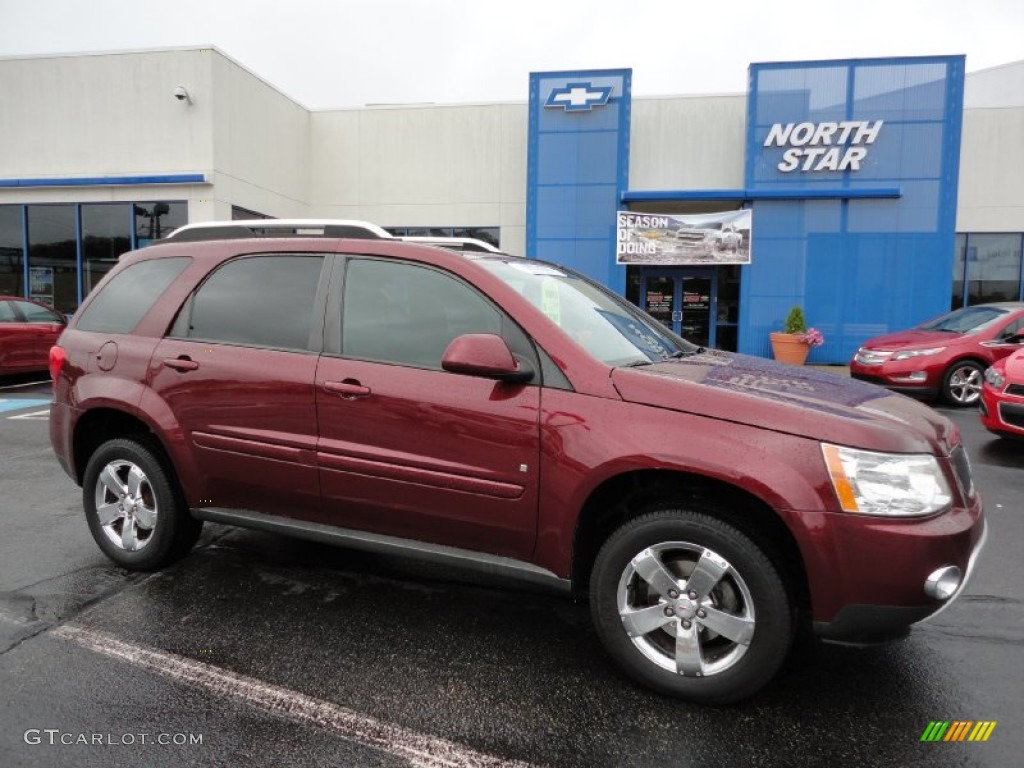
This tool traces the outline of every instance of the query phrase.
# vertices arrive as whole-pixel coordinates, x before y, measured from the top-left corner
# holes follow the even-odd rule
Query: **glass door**
[[[680,335],[695,344],[707,347],[713,346],[712,340],[713,330],[712,318],[713,276],[681,276],[677,282],[681,290],[681,304]]]
[[[640,280],[640,305],[646,312],[677,334],[698,345],[709,347],[715,347],[719,323],[718,298],[718,270],[714,268],[676,268],[678,269],[645,270]]]

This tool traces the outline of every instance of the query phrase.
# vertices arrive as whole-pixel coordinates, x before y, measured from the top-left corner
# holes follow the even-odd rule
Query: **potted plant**
[[[790,311],[785,319],[783,332],[771,332],[770,337],[774,358],[778,361],[789,364],[798,365],[803,365],[811,347],[816,347],[824,344],[824,338],[820,331],[814,328],[808,328],[803,311],[799,306],[794,306]]]

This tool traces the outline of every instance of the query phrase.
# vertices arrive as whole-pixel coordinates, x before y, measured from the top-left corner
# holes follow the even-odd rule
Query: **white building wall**
[[[318,217],[366,219],[384,226],[500,226],[503,249],[521,254],[525,247],[525,222],[528,107],[524,104],[487,104],[479,105],[384,107],[312,113],[311,215]]]
[[[213,166],[212,101],[198,98],[192,107],[173,98],[175,86],[184,85],[198,94],[210,93],[212,54],[195,50],[0,59],[0,179],[73,179],[85,177],[210,173]],[[202,186],[170,187],[108,187],[0,188],[0,203],[183,199],[198,202],[210,189]]]
[[[958,195],[957,232],[1024,232],[1024,134],[1024,61],[969,74],[966,78]]]
[[[197,94],[197,102],[204,98],[213,104],[213,125],[214,210],[206,219],[230,219],[232,204],[281,218],[309,216],[310,142],[311,115],[308,110],[227,57],[215,51],[212,62],[212,83],[208,94]]]
[[[686,97],[633,98],[630,143],[629,189],[636,190],[740,189],[744,186],[744,160],[746,96],[742,94],[730,95]]]

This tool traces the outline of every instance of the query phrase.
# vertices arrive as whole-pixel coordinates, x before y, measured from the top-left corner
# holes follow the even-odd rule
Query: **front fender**
[[[588,418],[570,410],[572,393],[546,393],[541,431],[541,486],[536,563],[566,578],[571,571],[573,541],[580,514],[592,494],[610,479],[630,473],[653,470],[705,477],[725,483],[753,496],[777,512],[792,531],[795,519],[786,510],[824,510],[835,506],[818,441],[741,424],[631,403],[615,403],[606,408],[588,409]],[[793,531],[799,542],[802,532]]]

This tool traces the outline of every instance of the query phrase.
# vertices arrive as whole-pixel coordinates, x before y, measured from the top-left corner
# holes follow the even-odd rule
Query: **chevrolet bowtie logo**
[[[560,107],[567,111],[589,111],[595,106],[607,105],[612,90],[611,86],[594,86],[590,82],[584,83],[567,83],[564,87],[552,89],[544,107]]]

